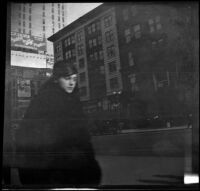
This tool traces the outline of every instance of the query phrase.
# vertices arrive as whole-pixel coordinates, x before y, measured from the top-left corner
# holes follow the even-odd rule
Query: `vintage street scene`
[[[21,3],[13,2],[7,3],[5,78],[4,106],[2,183],[3,189],[12,188],[40,188],[71,187],[103,188],[107,186],[187,186],[197,186],[199,182],[199,15],[199,3],[194,1],[174,2],[138,2],[98,3]]]

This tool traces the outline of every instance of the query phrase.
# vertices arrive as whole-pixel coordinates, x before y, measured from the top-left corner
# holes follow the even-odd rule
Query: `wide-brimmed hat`
[[[69,76],[73,74],[77,74],[77,70],[75,65],[74,64],[70,64],[63,61],[62,62],[60,61],[61,62],[57,62],[54,64],[53,71],[53,76],[56,77],[62,77]]]

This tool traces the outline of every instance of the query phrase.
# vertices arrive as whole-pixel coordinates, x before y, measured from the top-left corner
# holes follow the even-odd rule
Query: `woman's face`
[[[76,85],[77,81],[77,74],[75,74],[65,77],[60,77],[58,80],[58,82],[61,88],[62,88],[68,93],[72,93]]]

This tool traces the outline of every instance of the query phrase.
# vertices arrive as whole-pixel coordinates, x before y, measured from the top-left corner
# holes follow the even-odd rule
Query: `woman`
[[[19,171],[20,177],[22,184],[47,184],[84,185],[97,185],[100,183],[101,173],[100,167],[95,159],[89,133],[87,129],[87,121],[82,109],[81,103],[78,96],[77,79],[77,74],[76,69],[72,66],[67,66],[64,62],[59,62],[54,65],[52,77],[40,90],[36,98],[33,99],[24,117],[21,128],[18,132],[18,143],[17,150],[22,162]]]

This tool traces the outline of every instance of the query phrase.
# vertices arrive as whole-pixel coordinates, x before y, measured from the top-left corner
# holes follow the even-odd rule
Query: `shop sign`
[[[18,47],[32,49],[37,50],[41,52],[45,52],[46,50],[46,46],[45,39],[41,37],[33,36],[28,34],[24,34],[16,32],[11,32],[11,47]]]
[[[18,89],[17,93],[18,97],[22,98],[22,97],[26,98],[24,97],[28,98],[31,97],[31,91],[30,80],[24,79],[18,79],[17,82],[18,87],[17,91]]]

